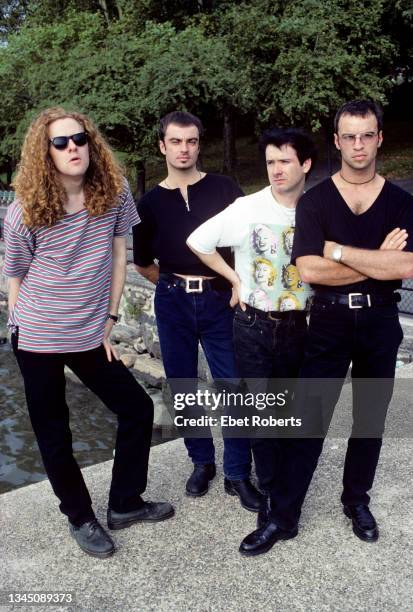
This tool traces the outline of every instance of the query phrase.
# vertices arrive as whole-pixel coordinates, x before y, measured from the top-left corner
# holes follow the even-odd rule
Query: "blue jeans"
[[[198,381],[198,344],[201,343],[213,379],[234,379],[238,376],[235,364],[232,335],[233,312],[229,305],[231,292],[208,289],[201,293],[187,293],[183,287],[175,285],[172,280],[161,278],[157,284],[155,294],[155,311],[164,369],[168,379],[182,379]],[[224,438],[224,456],[223,461],[225,477],[233,480],[248,478],[251,470],[251,452],[249,439],[241,438]],[[200,438],[189,438],[185,437],[184,441],[190,457],[194,464],[200,465],[215,462],[215,451],[212,437]]]
[[[246,380],[249,393],[265,393],[269,391],[273,391],[278,379],[289,379],[297,377],[304,358],[304,354],[307,331],[305,313],[293,311],[285,314],[282,319],[273,320],[260,318],[253,308],[248,307],[245,313],[238,307],[235,312],[234,323],[234,343],[237,366],[241,376]],[[257,475],[260,487],[270,495],[275,483],[279,477],[279,463],[284,447],[290,441],[272,437],[253,437],[251,441]]]

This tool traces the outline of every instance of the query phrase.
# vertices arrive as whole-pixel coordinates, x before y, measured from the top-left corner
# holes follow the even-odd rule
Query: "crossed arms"
[[[305,256],[297,258],[297,267],[303,281],[313,283],[336,286],[354,283],[364,280],[368,277],[384,280],[407,278],[413,277],[413,253],[401,253],[407,242],[407,233],[404,229],[396,228],[388,234],[378,250],[371,250],[359,249],[347,246],[343,247],[342,263],[337,263],[331,259],[331,254],[337,243],[326,240],[324,250],[324,257],[316,256]],[[239,302],[242,309],[246,308],[240,299],[241,291],[241,282],[236,272],[228,265],[217,251],[210,253],[203,253],[195,249],[191,244],[187,243],[189,247],[205,264],[229,281],[233,287],[233,293],[230,305],[234,306]]]
[[[413,252],[402,252],[406,245],[408,234],[404,229],[396,228],[388,234],[379,249],[375,250],[362,249],[349,246],[343,246],[341,263],[332,260],[332,252],[337,244],[330,241],[325,242],[323,257],[315,255],[297,257],[296,264],[303,282],[334,286],[349,284],[364,280],[369,277],[378,280],[395,280],[413,278]]]

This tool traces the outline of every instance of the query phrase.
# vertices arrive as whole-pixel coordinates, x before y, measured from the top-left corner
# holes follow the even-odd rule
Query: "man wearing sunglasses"
[[[159,147],[166,160],[167,176],[161,183],[144,195],[137,206],[142,222],[134,228],[134,260],[139,272],[156,285],[155,309],[164,369],[176,397],[178,392],[196,393],[198,373],[198,347],[201,342],[213,379],[229,381],[237,376],[235,365],[232,336],[233,311],[229,305],[231,297],[231,285],[198,259],[186,244],[186,239],[200,224],[220,212],[243,193],[230,177],[201,172],[197,166],[202,125],[198,118],[186,112],[173,112],[160,119]],[[225,490],[232,495],[238,495],[243,507],[257,513],[263,498],[250,482],[251,458],[249,439],[224,438],[224,460]],[[208,427],[198,431],[194,428],[183,431],[186,448],[194,465],[192,473],[186,484],[186,494],[195,497],[204,496],[216,472],[214,445]],[[227,248],[221,251],[226,261],[231,261],[231,250]],[[201,406],[195,406],[191,412],[202,416]]]
[[[14,182],[17,199],[9,207],[5,221],[6,256],[3,272],[9,277],[9,325],[12,330],[12,344],[24,381],[28,410],[48,478],[60,504],[60,510],[68,517],[70,533],[82,550],[93,557],[104,558],[114,554],[114,542],[97,520],[92,507],[92,502],[78,465],[73,456],[68,407],[66,403],[64,367],[68,366],[103,402],[119,418],[107,516],[109,529],[122,529],[137,522],[165,520],[174,514],[171,504],[146,502],[140,497],[146,486],[153,417],[153,402],[118,357],[110,342],[111,331],[118,318],[118,308],[124,284],[126,265],[126,236],[131,226],[139,222],[133,197],[112,152],[102,136],[87,117],[79,113],[69,113],[61,108],[52,108],[41,113],[30,126],[24,142],[19,170]]]
[[[255,555],[268,551],[277,540],[296,535],[302,505],[323,447],[323,441],[348,370],[351,363],[353,402],[353,425],[345,459],[341,500],[344,514],[351,520],[354,534],[365,542],[375,542],[379,535],[377,524],[369,508],[369,491],[372,487],[381,447],[387,408],[392,396],[397,352],[403,335],[398,318],[397,303],[401,297],[395,290],[401,287],[401,279],[413,277],[413,197],[378,174],[376,170],[376,157],[383,140],[381,109],[371,100],[356,100],[344,104],[336,114],[334,125],[334,144],[341,153],[341,167],[339,171],[304,194],[298,205],[292,257],[304,281],[309,282],[315,291],[311,306],[307,348],[296,393],[296,407],[302,417],[306,437],[290,441],[282,461],[282,478],[275,485],[268,523],[243,539],[240,550],[243,555]]]

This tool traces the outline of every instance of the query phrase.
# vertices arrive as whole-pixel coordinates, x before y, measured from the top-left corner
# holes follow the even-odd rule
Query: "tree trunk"
[[[331,122],[327,119],[323,124],[323,129],[325,138],[326,150],[326,163],[328,175],[331,176],[333,173],[333,164],[332,153],[331,142],[332,138],[331,127]]]
[[[101,8],[105,18],[107,24],[108,26],[110,22],[108,6],[106,0],[98,0],[98,3]]]
[[[139,200],[145,192],[146,172],[145,165],[143,161],[138,161],[136,166],[137,178],[136,186],[137,192],[137,199]]]
[[[235,131],[235,120],[233,110],[227,108],[224,112],[223,139],[224,148],[223,167],[223,173],[224,173],[236,178],[236,154]]]
[[[13,163],[10,161],[9,160],[7,164],[6,175],[6,180],[8,188],[10,189],[12,181],[13,167]]]

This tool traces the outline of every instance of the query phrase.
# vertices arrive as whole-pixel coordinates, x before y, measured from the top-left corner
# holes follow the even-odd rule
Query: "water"
[[[9,343],[0,344],[0,494],[22,486],[37,482],[46,478],[37,445],[27,412],[22,379]],[[76,459],[81,467],[98,463],[112,458],[116,431],[116,417],[84,386],[67,379],[67,402],[70,408],[71,417],[70,422],[73,435],[73,448]],[[155,403],[162,401],[160,392],[153,389],[147,389]],[[152,439],[152,445],[166,441],[155,429]]]

